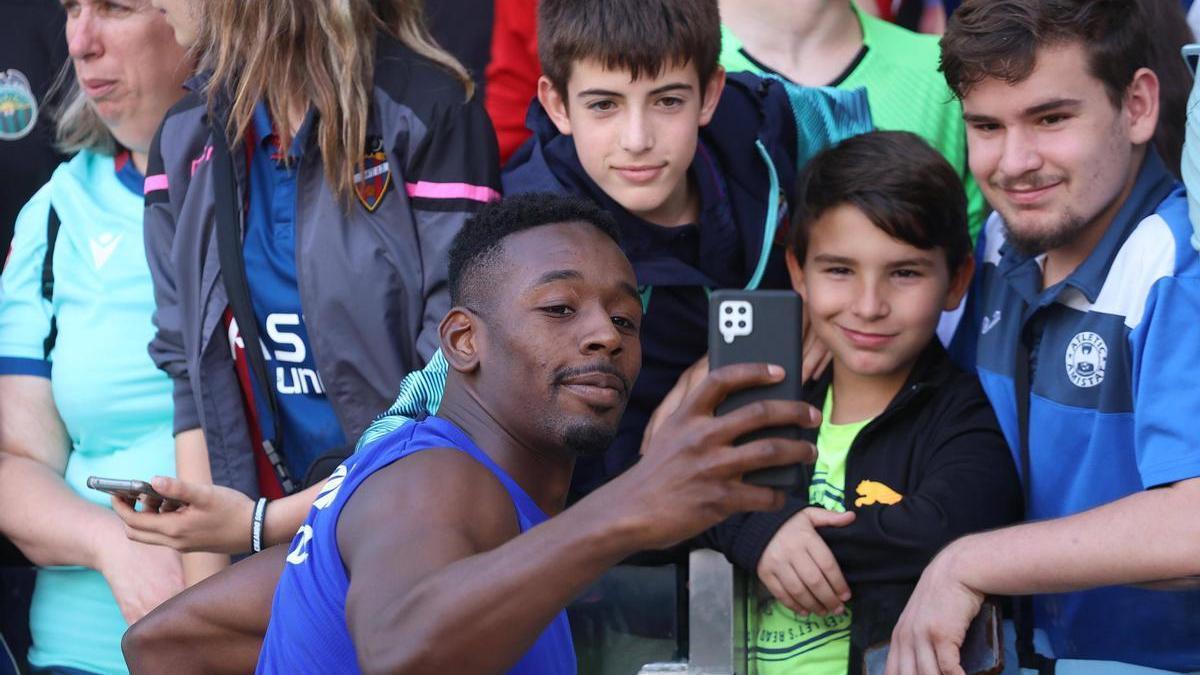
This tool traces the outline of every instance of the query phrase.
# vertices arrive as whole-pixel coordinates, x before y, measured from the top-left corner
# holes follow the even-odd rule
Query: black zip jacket
[[[1015,522],[1022,518],[1023,500],[1013,458],[978,379],[955,368],[941,344],[934,338],[919,358],[905,384],[886,409],[862,430],[852,443],[847,460],[845,489],[846,509],[858,514],[852,525],[818,530],[835,557],[852,591],[851,673],[860,672],[862,650],[888,638],[925,566],[943,546],[962,535]],[[737,515],[706,533],[700,542],[724,553],[733,563],[755,576],[760,557],[772,537],[791,517],[807,506],[812,467],[808,467],[782,511]],[[891,507],[865,498],[859,489],[864,480],[884,484],[904,497]],[[821,408],[832,377],[828,374],[805,390],[804,400]],[[809,430],[809,440],[815,440],[816,430]]]

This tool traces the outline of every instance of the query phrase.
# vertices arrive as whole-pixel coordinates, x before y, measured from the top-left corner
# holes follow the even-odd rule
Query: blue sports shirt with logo
[[[974,364],[1017,462],[1021,466],[1015,369],[1030,367],[1029,454],[1030,501],[1026,516],[1031,520],[1069,516],[1145,490],[1200,476],[1200,440],[1195,427],[1200,415],[1200,389],[1196,385],[1196,368],[1200,361],[1200,259],[1189,241],[1192,234],[1185,195],[1151,148],[1131,193],[1093,252],[1066,280],[1043,290],[1041,258],[1023,255],[1005,242],[1003,219],[993,214],[977,246],[980,265],[953,349],[963,362]],[[1035,626],[1049,638],[1055,657],[1119,661],[1175,671],[1200,671],[1200,593],[1152,591],[1119,587],[1035,597]],[[1020,363],[1018,346],[1025,339],[1029,360]]]
[[[257,389],[265,385],[273,389],[281,419],[283,455],[293,478],[299,480],[305,476],[312,461],[321,455],[345,445],[345,437],[318,371],[299,293],[295,234],[297,165],[303,153],[307,124],[293,141],[287,162],[279,148],[266,107],[260,103],[255,109],[253,121],[254,141],[249,167],[249,192],[244,250],[248,286],[266,359],[268,383],[255,382],[255,401],[266,438],[273,436],[274,426],[270,419],[270,409]]]

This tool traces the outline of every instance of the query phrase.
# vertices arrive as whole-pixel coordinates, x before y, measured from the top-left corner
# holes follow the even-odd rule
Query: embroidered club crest
[[[380,137],[368,137],[366,150],[364,155],[362,170],[354,175],[355,191],[360,202],[368,212],[374,212],[382,201],[391,184],[389,163]]]
[[[1082,388],[1090,388],[1098,385],[1104,380],[1107,356],[1107,346],[1103,338],[1094,332],[1086,331],[1076,334],[1067,347],[1065,358],[1067,375],[1071,382],[1076,386]]]
[[[18,70],[11,69],[0,73],[0,140],[12,141],[20,139],[28,135],[36,124],[38,112],[37,100],[32,91],[26,76]]]

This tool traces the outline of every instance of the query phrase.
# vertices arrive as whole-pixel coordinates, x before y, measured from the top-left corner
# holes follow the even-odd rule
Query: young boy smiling
[[[963,189],[951,166],[925,142],[908,132],[876,132],[846,140],[815,158],[800,178],[787,264],[793,286],[806,302],[812,329],[833,353],[832,370],[807,390],[806,399],[824,410],[816,441],[820,456],[782,512],[739,516],[714,530],[717,547],[748,571],[755,572],[774,599],[760,604],[753,655],[760,673],[795,672],[829,675],[858,671],[863,648],[888,638],[920,573],[940,547],[961,534],[1013,522],[1021,515],[1021,494],[1011,455],[977,379],[954,368],[935,334],[940,314],[959,305],[973,272]]]

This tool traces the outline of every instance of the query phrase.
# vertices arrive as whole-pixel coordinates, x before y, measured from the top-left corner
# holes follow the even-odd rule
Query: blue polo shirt
[[[1092,254],[1065,281],[1043,290],[1041,260],[1021,254],[1004,241],[1003,223],[998,214],[991,217],[979,242],[981,264],[954,350],[974,364],[1016,459],[1021,464],[1015,384],[1020,340],[1028,345],[1030,375],[1029,436],[1030,520],[1069,516],[1144,490],[1200,476],[1200,451],[1195,424],[1200,417],[1200,393],[1193,370],[1200,361],[1196,324],[1200,317],[1200,260],[1189,242],[1192,233],[1184,194],[1151,148],[1141,168],[1134,189]],[[1113,660],[1176,671],[1200,670],[1200,593],[1172,593],[1119,587],[1035,597],[1035,623],[1048,634],[1056,658]]]
[[[249,164],[249,196],[245,222],[244,256],[250,293],[266,358],[267,372],[281,415],[282,451],[293,477],[299,481],[303,478],[312,460],[324,453],[344,445],[346,441],[317,369],[301,304],[297,279],[295,235],[297,168],[303,152],[303,139],[311,119],[311,115],[295,138],[289,151],[290,161],[284,162],[266,107],[260,103],[254,114],[252,151]],[[275,433],[269,410],[262,396],[254,396],[265,439]],[[255,382],[258,391],[263,384]]]

